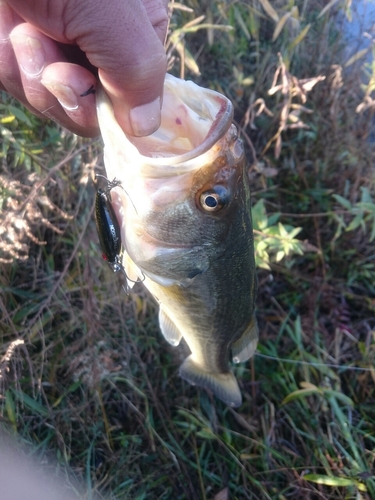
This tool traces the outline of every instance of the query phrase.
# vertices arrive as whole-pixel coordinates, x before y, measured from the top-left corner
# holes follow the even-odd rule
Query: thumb
[[[106,29],[89,30],[87,34],[76,41],[86,53],[88,58],[93,65],[99,68],[99,78],[112,101],[116,118],[120,125],[126,132],[136,136],[148,135],[157,130],[160,124],[163,87],[167,64],[167,59],[163,45],[168,23],[167,11],[162,2],[151,1],[146,4],[137,0],[120,1],[121,8],[115,8],[111,4],[106,11]],[[110,33],[107,26],[110,21]],[[103,19],[103,11],[99,17]]]

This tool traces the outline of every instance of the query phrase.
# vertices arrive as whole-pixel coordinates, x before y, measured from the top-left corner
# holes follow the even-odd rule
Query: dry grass
[[[319,17],[326,2],[295,1],[298,11],[287,1],[216,2],[205,5],[189,1],[195,12],[177,11],[170,28],[185,26],[169,47],[178,73],[180,57],[191,58],[201,71],[193,79],[231,96],[246,145],[257,153],[258,160],[251,168],[254,204],[263,199],[266,214],[256,210],[255,224],[266,221],[257,237],[257,251],[269,252],[269,268],[259,271],[258,317],[261,333],[258,351],[252,362],[235,367],[245,400],[238,412],[226,407],[206,393],[184,383],[176,373],[184,353],[167,345],[158,330],[155,303],[139,284],[131,296],[125,296],[118,278],[101,260],[93,221],[94,171],[101,171],[101,144],[73,137],[52,124],[42,124],[29,114],[6,121],[16,104],[4,100],[2,115],[3,146],[0,191],[1,225],[0,324],[0,421],[25,442],[33,443],[35,455],[63,470],[67,466],[85,486],[87,500],[97,494],[112,499],[350,499],[375,499],[374,450],[375,267],[371,229],[373,212],[370,201],[360,205],[364,187],[373,198],[374,192],[371,91],[361,90],[357,72],[344,68],[348,60],[340,34],[338,13],[332,8]],[[212,27],[188,32],[185,25],[204,13],[210,25],[233,25],[222,44]],[[299,226],[302,256],[295,250],[278,258],[295,226]],[[265,240],[266,229],[276,240],[274,251]],[[281,239],[279,222],[288,234]],[[358,213],[358,228],[350,227]],[[349,202],[344,206],[333,194]],[[351,64],[361,68],[362,59]]]

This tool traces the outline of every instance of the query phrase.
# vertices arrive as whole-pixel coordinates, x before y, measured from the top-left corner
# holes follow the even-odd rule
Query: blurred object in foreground
[[[0,427],[0,480],[1,488],[0,499],[5,500],[83,500],[90,497],[94,500],[92,495],[89,496],[84,494],[70,481],[60,479],[56,474],[56,468],[50,464],[48,468],[49,472],[47,474],[47,467],[42,465],[35,460],[33,461],[28,457],[26,452],[18,447]],[[99,500],[97,496],[95,500]]]

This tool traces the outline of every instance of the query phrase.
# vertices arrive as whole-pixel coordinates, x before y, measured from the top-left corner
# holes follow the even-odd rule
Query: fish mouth
[[[119,126],[115,118],[112,104],[104,89],[100,86],[97,92],[97,113],[102,136],[107,149],[117,150],[121,147],[121,156],[132,169],[139,167],[143,176],[160,176],[162,171],[162,176],[178,175],[198,168],[207,160],[204,156],[208,153],[207,163],[212,159],[214,147],[230,128],[233,117],[233,106],[229,99],[215,91],[200,87],[192,82],[179,79],[167,74],[165,78],[163,104],[161,114],[161,124],[158,130],[148,137],[135,137],[126,135]],[[199,165],[193,160],[200,157]]]

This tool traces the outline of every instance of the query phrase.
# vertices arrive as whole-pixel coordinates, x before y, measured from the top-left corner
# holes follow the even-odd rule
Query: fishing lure
[[[127,282],[134,283],[137,282],[129,278],[122,264],[122,247],[120,226],[113,207],[110,191],[117,186],[122,186],[120,181],[115,178],[111,182],[99,173],[95,177],[101,177],[107,180],[107,185],[105,189],[98,189],[95,202],[95,220],[103,259],[107,261],[115,273],[120,271],[125,275]],[[130,288],[123,287],[127,294]]]
[[[98,189],[95,202],[95,217],[97,230],[103,259],[107,261],[115,272],[122,270],[121,257],[121,239],[120,226],[116,217],[112,203],[110,192],[113,188],[121,185],[121,182],[116,179],[108,182],[106,189]]]

